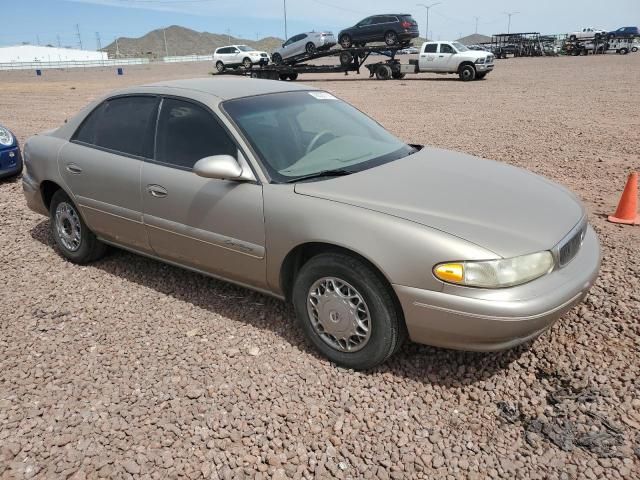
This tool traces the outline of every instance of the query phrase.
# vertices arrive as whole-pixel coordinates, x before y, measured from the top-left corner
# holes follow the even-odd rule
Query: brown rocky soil
[[[300,80],[328,90],[356,105],[405,140],[458,150],[524,167],[570,187],[585,202],[603,247],[602,272],[589,297],[534,343],[504,353],[480,354],[457,352],[410,344],[384,366],[365,374],[336,368],[312,350],[293,323],[292,310],[275,299],[120,251],[84,268],[65,262],[54,250],[46,219],[26,210],[19,181],[0,181],[0,478],[344,478],[639,478],[640,468],[640,228],[607,224],[629,171],[640,169],[640,55],[512,60],[501,61],[485,81],[462,83],[449,76],[422,75],[384,83],[350,75],[301,76]],[[122,78],[110,70],[45,71],[40,79],[31,72],[0,72],[0,123],[12,128],[22,142],[36,132],[55,127],[93,98],[121,85],[204,75],[212,68],[205,63],[127,67]]]

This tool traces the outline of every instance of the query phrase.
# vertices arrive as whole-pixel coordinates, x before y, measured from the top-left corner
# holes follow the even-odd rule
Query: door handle
[[[443,58],[445,56],[443,55],[439,55],[440,58]]]
[[[79,174],[83,171],[82,170],[78,165],[71,163],[70,163],[66,165],[67,172],[68,171],[73,174]]]
[[[148,193],[152,196],[156,198],[159,198],[166,197],[168,193],[166,189],[164,187],[157,185],[148,185],[146,189]]]

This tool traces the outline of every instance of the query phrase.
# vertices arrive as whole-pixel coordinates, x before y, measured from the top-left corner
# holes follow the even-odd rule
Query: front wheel
[[[397,34],[393,31],[390,31],[385,34],[384,41],[385,39],[385,44],[389,46],[393,46],[397,44],[398,42],[398,38]]]
[[[471,65],[463,65],[459,70],[459,76],[460,80],[465,81],[469,81],[474,80],[476,76],[476,72],[475,68]]]
[[[250,58],[246,57],[245,59],[244,57],[242,64],[245,69],[251,69],[253,65],[253,64]]]
[[[63,256],[71,262],[79,264],[86,264],[103,256],[106,251],[106,245],[99,241],[95,235],[90,231],[80,216],[76,206],[64,191],[59,190],[53,195],[50,206],[50,226],[52,235]]]
[[[314,43],[310,42],[308,42],[305,47],[305,50],[307,54],[311,55],[315,53],[316,51],[316,47]]]
[[[395,305],[390,288],[371,267],[355,257],[339,253],[318,254],[302,267],[295,281],[292,298],[297,318],[307,338],[319,351],[333,362],[346,368],[361,369],[373,368],[387,360],[403,343],[406,331],[401,315]]]
[[[224,63],[220,61],[219,60],[216,64],[216,69],[218,73],[220,73],[224,72],[225,68]]]

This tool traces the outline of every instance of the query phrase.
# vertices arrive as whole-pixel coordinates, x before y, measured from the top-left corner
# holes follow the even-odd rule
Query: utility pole
[[[97,51],[101,51],[102,47],[101,46],[101,40],[99,32],[95,32],[96,37],[96,41]]]
[[[284,16],[284,31],[285,35],[284,38],[285,42],[288,38],[287,27],[287,17],[286,4],[286,0],[283,0]]]
[[[61,48],[61,42],[60,35],[58,34],[56,35],[58,47]]]
[[[427,12],[426,19],[425,40],[428,40],[429,26],[429,10],[433,7],[437,5],[441,4],[441,2],[436,2],[428,5],[424,4],[421,3],[416,5],[425,8]]]
[[[118,37],[115,38],[116,48],[116,58],[119,58],[120,56],[118,40]]]
[[[167,42],[166,35],[166,30],[167,29],[163,28],[163,34],[165,50],[165,56],[168,57],[169,55]]]
[[[479,17],[477,16],[474,17],[475,21],[475,34],[479,33],[478,32],[478,27]]]
[[[521,12],[514,11],[512,12],[504,12],[504,14],[508,16],[508,26],[507,33],[510,33],[511,17],[520,13]]]
[[[38,47],[40,45],[40,41],[39,34],[37,34],[37,43]]]
[[[231,31],[228,27],[226,31],[227,32],[228,42],[226,43],[231,44]]]
[[[84,49],[83,48],[81,35],[80,31],[79,24],[76,24],[76,35],[78,39],[78,42],[80,50]]]

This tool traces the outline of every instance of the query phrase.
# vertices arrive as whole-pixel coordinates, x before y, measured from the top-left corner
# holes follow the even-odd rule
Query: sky
[[[369,15],[377,13],[411,13],[418,22],[423,37],[426,27],[427,10],[419,4],[431,5],[435,0],[394,1],[374,0],[104,0],[0,0],[3,24],[0,30],[0,45],[12,45],[24,42],[78,47],[81,39],[84,49],[97,49],[98,34],[103,48],[117,37],[138,37],[154,29],[177,24],[198,31],[216,33],[229,33],[237,38],[254,39],[269,36],[284,37],[284,5],[286,1],[288,35],[313,30],[331,30],[335,33]],[[511,32],[539,32],[547,34],[564,33],[588,26],[611,30],[624,26],[640,25],[640,0],[618,0],[614,2],[602,0],[441,0],[430,9],[429,22],[430,38],[446,40],[474,33],[478,16],[478,33],[490,34],[507,32],[508,20],[507,12],[515,12],[511,18]]]

